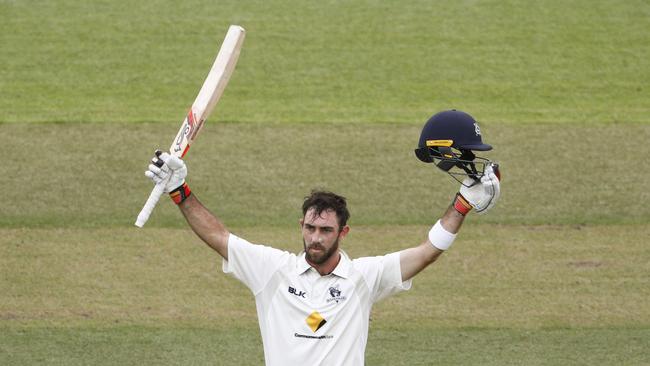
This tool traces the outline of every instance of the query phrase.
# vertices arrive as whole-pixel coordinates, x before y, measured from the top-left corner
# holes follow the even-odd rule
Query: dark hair
[[[311,194],[309,196],[305,197],[302,208],[303,218],[309,210],[313,208],[315,210],[315,214],[320,216],[323,211],[331,210],[335,212],[338,220],[340,230],[345,226],[350,216],[350,214],[347,208],[346,198],[329,191],[312,190]]]

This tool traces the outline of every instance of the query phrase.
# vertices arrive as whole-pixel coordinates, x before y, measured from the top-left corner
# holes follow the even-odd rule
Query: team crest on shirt
[[[338,284],[334,286],[329,288],[329,292],[330,296],[331,297],[326,300],[329,304],[329,302],[336,301],[337,303],[346,299],[346,296],[343,296]]]

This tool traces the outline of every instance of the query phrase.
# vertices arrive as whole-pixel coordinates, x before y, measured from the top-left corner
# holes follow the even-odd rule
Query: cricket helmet
[[[481,132],[478,124],[472,116],[464,112],[452,109],[440,112],[432,116],[423,127],[415,154],[418,159],[426,163],[434,163],[437,167],[451,175],[455,179],[461,183],[467,175],[477,181],[482,177],[486,166],[492,162],[490,160],[476,156],[472,151],[486,151],[491,150],[493,146],[482,143]]]

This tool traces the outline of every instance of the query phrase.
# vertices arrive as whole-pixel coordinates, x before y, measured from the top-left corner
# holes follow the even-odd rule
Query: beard
[[[319,243],[313,243],[308,246],[303,238],[303,242],[304,248],[306,258],[308,262],[314,264],[319,265],[324,263],[334,255],[338,251],[339,245],[339,239],[338,236],[331,248],[328,250],[323,246]],[[313,253],[308,250],[312,248],[320,249],[320,252],[316,253]]]

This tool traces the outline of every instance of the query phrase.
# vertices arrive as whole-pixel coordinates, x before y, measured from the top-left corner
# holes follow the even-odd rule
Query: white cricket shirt
[[[298,255],[265,246],[252,244],[245,240],[231,234],[228,243],[228,260],[223,260],[223,270],[243,282],[255,296],[259,324],[264,347],[265,362],[267,366],[312,365],[363,365],[368,333],[370,310],[374,303],[390,295],[410,288],[411,281],[402,282],[399,258],[399,252],[377,257],[367,257],[351,260],[341,251],[341,261],[330,275],[322,276],[306,262],[304,253]]]

